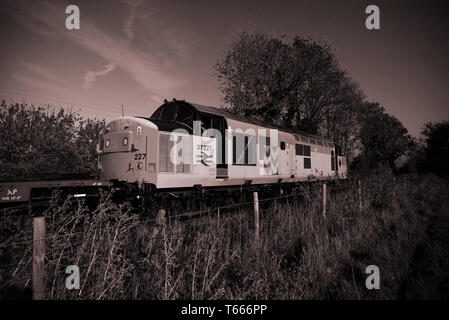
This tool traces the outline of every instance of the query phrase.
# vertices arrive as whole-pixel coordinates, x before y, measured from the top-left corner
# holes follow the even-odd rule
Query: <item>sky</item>
[[[297,35],[327,42],[334,50],[340,64],[359,85],[369,101],[378,102],[385,107],[387,112],[397,117],[414,136],[418,135],[424,123],[449,120],[448,98],[449,62],[447,1],[367,1],[344,0],[340,1],[306,0],[285,1],[245,0],[207,1],[185,0],[146,1],[142,0],[34,1],[0,0],[0,96],[7,100],[31,103],[49,103],[69,107],[85,116],[110,120],[121,115],[123,106],[125,115],[150,116],[165,99],[181,99],[205,105],[220,106],[224,104],[213,66],[224,54],[237,32],[258,30],[277,36],[285,35],[290,40]],[[365,8],[372,3],[380,8],[380,30],[367,30],[365,26]],[[69,4],[76,4],[80,10],[80,30],[68,30],[64,24],[68,16],[65,11]]]

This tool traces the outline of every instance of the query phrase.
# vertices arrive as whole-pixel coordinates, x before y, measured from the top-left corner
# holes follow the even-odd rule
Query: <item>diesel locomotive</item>
[[[302,181],[346,179],[347,175],[346,157],[338,153],[338,146],[329,139],[265,123],[231,113],[225,110],[174,99],[166,101],[149,117],[121,117],[108,123],[97,147],[99,158],[100,178],[129,191],[134,190],[138,197],[147,198],[156,192],[177,192],[194,189],[199,190],[244,186],[260,186],[274,184],[298,183]]]

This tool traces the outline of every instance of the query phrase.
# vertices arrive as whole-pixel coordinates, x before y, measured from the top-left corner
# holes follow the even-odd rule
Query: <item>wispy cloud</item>
[[[135,34],[134,33],[134,28],[133,24],[135,19],[136,14],[136,10],[133,6],[130,10],[130,12],[125,21],[124,26],[124,31],[126,35],[129,39],[134,39]]]
[[[65,38],[70,40],[109,62],[108,66],[100,72],[88,71],[84,76],[84,87],[89,86],[98,76],[103,75],[113,70],[117,67],[126,72],[139,84],[148,91],[148,97],[159,102],[165,97],[170,97],[175,95],[178,88],[188,83],[188,78],[180,72],[174,64],[168,63],[165,57],[157,51],[157,46],[152,50],[144,50],[130,44],[129,39],[135,37],[136,11],[132,11],[137,5],[131,6],[131,13],[126,19],[124,28],[127,38],[122,38],[114,34],[107,34],[84,18],[81,24],[80,30],[67,31],[61,18],[61,13],[65,9],[59,4],[42,1],[34,6],[24,5],[20,6],[20,14],[15,14],[24,25],[34,31],[34,25],[40,25],[39,33],[60,38]],[[180,56],[185,54],[185,46],[176,47],[176,35],[167,30],[171,36],[165,46],[180,52]],[[153,43],[162,43],[163,39],[157,38]],[[33,25],[28,22],[33,20]],[[151,29],[150,25],[145,26]]]
[[[84,82],[83,87],[85,88],[89,88],[96,79],[99,76],[103,76],[112,71],[116,68],[116,64],[115,63],[111,63],[109,64],[104,66],[104,69],[99,71],[88,71],[84,76]]]
[[[129,0],[127,1],[123,1],[124,4],[129,7],[129,12],[126,18],[125,17],[124,28],[124,32],[127,37],[127,38],[131,40],[135,38],[135,24],[137,9],[142,6],[143,2],[140,0],[135,0],[131,1]]]
[[[61,91],[66,83],[66,81],[58,76],[52,69],[30,62],[23,61],[19,61],[16,66],[18,66],[17,71],[11,74],[11,78],[20,82],[26,85],[43,90],[48,91],[57,92]]]
[[[28,86],[29,86],[42,90],[54,92],[60,92],[62,88],[58,85],[50,82],[42,81],[42,79],[38,79],[32,76],[28,76],[20,73],[14,73],[10,76],[14,79]]]
[[[18,64],[19,67],[28,72],[32,73],[36,76],[44,80],[49,81],[56,83],[62,83],[65,81],[64,80],[57,76],[57,75],[54,71],[49,68],[34,63],[23,61],[19,61]]]

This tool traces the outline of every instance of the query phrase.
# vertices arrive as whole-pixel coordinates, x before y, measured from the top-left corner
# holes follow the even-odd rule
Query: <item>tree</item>
[[[338,91],[345,85],[343,84],[347,79],[345,72],[341,70],[335,57],[330,47],[312,40],[296,37],[292,43],[293,67],[288,68],[294,73],[294,81],[289,89],[292,94],[290,101],[287,107],[287,113],[283,121],[285,125],[309,132],[314,133],[320,133],[319,128],[324,116],[330,109],[335,107],[342,102]]]
[[[335,97],[334,104],[326,108],[320,123],[319,132],[323,135],[332,138],[337,144],[341,148],[342,154],[346,155],[351,162],[354,157],[356,150],[360,150],[360,133],[361,127],[359,119],[359,114],[363,104],[364,95],[355,82],[347,76],[340,83],[334,93]]]
[[[369,167],[374,168],[381,164],[394,168],[394,163],[397,158],[413,150],[414,144],[412,139],[407,130],[397,118],[386,113],[385,108],[376,103],[370,103],[366,102],[363,106],[359,121],[361,122],[360,139],[362,147],[362,157],[366,160]]]
[[[248,34],[243,32],[236,37],[222,60],[215,65],[221,89],[224,94],[224,102],[228,104],[233,112],[267,121],[280,123],[281,119],[280,111],[285,107],[286,98],[289,93],[286,89],[290,86],[293,80],[294,74],[290,68],[292,64],[290,49],[280,38],[269,38],[264,34],[260,33]]]
[[[443,121],[439,123],[426,123],[422,131],[422,134],[425,138],[426,147],[425,147],[424,151],[426,158],[425,162],[427,170],[441,176],[449,176],[449,128],[449,121]]]
[[[0,106],[0,164],[2,169],[0,173],[1,177],[26,177],[35,176],[39,177],[50,174],[60,175],[64,173],[91,175],[97,174],[97,166],[95,148],[101,131],[105,124],[105,120],[83,119],[78,113],[68,112],[62,108],[47,107],[41,106],[37,107],[23,104],[12,104],[8,106],[3,99]]]
[[[263,33],[257,32],[250,34],[243,32],[236,36],[223,58],[218,61],[215,67],[224,97],[224,101],[232,112],[307,132],[325,135],[341,144],[346,152],[352,149],[357,138],[356,111],[361,102],[363,95],[356,85],[339,66],[334,54],[329,46],[298,36],[290,43],[283,37],[270,37]]]

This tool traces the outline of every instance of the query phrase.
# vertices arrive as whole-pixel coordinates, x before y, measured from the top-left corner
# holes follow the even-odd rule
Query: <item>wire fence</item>
[[[230,215],[229,211],[225,211],[225,209],[235,209],[254,204],[254,200],[248,201],[231,204],[230,205],[216,206],[209,208],[170,215],[169,217],[164,217],[164,219],[174,219],[186,217],[191,218],[204,215],[209,215],[220,210],[220,215]],[[63,238],[70,237],[76,235],[83,234],[85,231],[79,231],[56,236],[52,236],[37,240],[30,239],[21,241],[4,243],[0,244],[0,248],[5,247],[19,246],[22,245],[31,244],[36,241],[49,240],[57,240]],[[257,200],[260,203],[296,197],[304,195],[304,192],[303,192],[261,199]],[[137,227],[139,225],[157,222],[157,218],[153,218],[149,219],[141,220],[133,224],[133,227]]]
[[[254,205],[254,200],[249,201],[240,202],[227,205],[217,206],[191,211],[174,214],[170,214],[168,217],[164,217],[164,219],[173,219],[175,220],[181,218],[193,218],[206,215],[211,215],[219,210],[222,217],[226,215],[233,214],[226,210],[229,209],[235,209],[250,205]],[[275,201],[302,196],[310,200],[310,190],[308,191],[304,189],[300,192],[290,194],[274,196],[273,197],[257,199],[259,203],[263,203],[271,201]],[[0,244],[0,248],[27,245],[39,240],[28,239],[28,240],[13,241]],[[82,234],[86,231],[78,231],[60,235],[47,237],[40,240],[58,240],[62,238],[70,237]],[[133,223],[133,227],[144,224],[148,224],[157,222],[157,217],[146,219]],[[326,192],[332,192],[336,189],[328,188]],[[185,222],[183,223],[187,225],[189,223]],[[337,187],[341,188],[342,184]],[[346,184],[346,188],[348,188],[348,184]],[[29,236],[32,237],[31,233]]]
[[[34,247],[36,242],[45,243],[45,250],[42,260],[50,270],[60,270],[74,263],[73,259],[76,255],[75,264],[85,269],[90,267],[85,255],[89,253],[89,249],[83,246],[96,247],[96,250],[102,250],[98,246],[105,241],[104,245],[109,246],[111,243],[109,238],[113,232],[118,230],[117,224],[113,224],[111,228],[103,230],[102,240],[95,238],[96,231],[91,229],[88,225],[80,223],[79,227],[84,228],[80,231],[66,225],[72,223],[76,224],[80,222],[74,218],[58,220],[59,226],[53,225],[51,219],[47,216],[49,224],[47,228],[53,234],[34,240],[31,229],[26,231],[28,239],[20,240],[16,238],[12,241],[0,244],[0,251],[9,248],[14,257],[9,263],[2,259],[0,269],[9,274],[13,278],[19,276],[24,279],[29,279],[35,258],[33,258]],[[249,231],[255,229],[253,214],[248,214],[248,210],[243,211],[230,209],[240,209],[246,206],[254,206],[254,200],[210,207],[198,210],[171,214],[167,216],[163,215],[163,219],[156,217],[140,220],[129,219],[123,231],[128,237],[135,237],[136,232],[130,233],[131,229],[137,230],[139,226],[153,227],[153,235],[150,228],[145,228],[148,240],[153,244],[157,242],[159,247],[168,239],[165,230],[168,225],[170,232],[174,232],[176,225],[195,228],[195,233],[201,230],[205,226],[214,228],[225,237],[229,237],[238,242],[253,236]],[[319,195],[320,188],[303,188],[299,192],[262,198],[257,200],[258,204],[272,204],[279,209],[283,200],[295,199],[302,196],[301,200],[308,201]],[[263,214],[264,219],[269,219],[269,215]],[[267,222],[262,221],[262,226]],[[164,250],[162,245],[159,249]],[[175,219],[175,224],[171,223]],[[328,192],[332,191],[331,187]]]
[[[10,248],[15,258],[9,262],[2,260],[0,268],[12,277],[20,278],[20,285],[25,285],[31,276],[31,269],[34,263],[32,249],[36,241],[45,242],[45,252],[43,258],[46,268],[46,278],[62,280],[66,266],[75,265],[89,273],[89,268],[94,268],[98,273],[98,268],[109,265],[108,257],[119,265],[126,262],[114,246],[114,233],[119,233],[120,241],[127,251],[138,250],[148,251],[146,246],[150,242],[154,243],[154,258],[164,254],[164,246],[173,244],[177,232],[181,232],[186,241],[197,241],[197,236],[204,234],[219,236],[222,241],[227,241],[253,244],[256,221],[249,206],[254,206],[256,201],[250,200],[241,202],[223,205],[206,207],[202,209],[182,212],[169,211],[170,215],[145,219],[127,211],[126,206],[109,203],[99,205],[102,209],[97,221],[95,212],[81,213],[81,220],[77,220],[76,216],[79,212],[73,212],[74,217],[52,220],[54,212],[46,216],[48,235],[35,240],[31,239],[32,231],[28,230],[26,234],[28,239],[18,239],[0,244],[0,250]],[[273,229],[270,225],[280,222],[287,225],[293,223],[298,224],[303,219],[296,207],[309,209],[316,214],[320,210],[321,202],[320,194],[323,189],[330,195],[340,189],[339,185],[328,185],[327,190],[317,185],[308,188],[306,184],[303,188],[290,189],[291,194],[272,195],[265,193],[266,198],[257,199],[259,204],[269,204],[262,207],[261,233],[272,234]],[[346,198],[357,207],[358,203],[358,183],[351,183],[341,195],[340,200]],[[136,266],[143,266],[149,261],[137,259],[131,261]],[[101,262],[95,266],[91,265],[101,253]],[[337,206],[333,196],[328,196],[331,206]],[[119,209],[117,215],[109,215],[111,208]],[[94,220],[85,219],[88,215]],[[89,225],[90,221],[94,221],[94,225]],[[141,226],[145,226],[139,230],[135,229]],[[266,235],[262,240],[266,242]],[[75,223],[78,227],[72,228]]]

